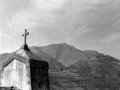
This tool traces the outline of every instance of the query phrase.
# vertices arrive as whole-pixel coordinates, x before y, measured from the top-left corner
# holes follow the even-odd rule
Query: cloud
[[[105,3],[105,4],[114,0],[82,0],[86,2],[87,3],[96,4],[100,4],[103,3],[101,4]]]
[[[99,10],[98,8],[94,6],[96,4],[107,3],[111,1],[112,0],[79,0],[75,1],[71,0],[30,0],[28,5],[28,7],[20,8],[19,6],[19,11],[18,8],[16,5],[11,6],[12,7],[17,7],[17,9],[18,11],[10,11],[12,12],[16,12],[13,16],[9,17],[8,18],[6,21],[10,28],[11,27],[17,29],[29,28],[36,27],[52,27],[61,28],[61,27],[65,29],[71,26],[74,29],[82,27],[91,23],[95,24],[97,22],[95,21],[101,22],[101,17],[96,16],[100,14],[102,15],[105,13],[103,12],[97,14],[96,12],[100,11]],[[27,1],[28,3],[28,0],[27,0],[24,3],[20,2],[24,7]],[[16,1],[15,4],[18,4],[18,1]],[[90,3],[93,5],[88,5],[88,3]],[[9,21],[9,18],[13,20]],[[93,10],[92,12],[89,10]],[[8,3],[7,1],[6,3]],[[10,5],[8,6],[10,7]],[[95,10],[97,11],[94,11]]]
[[[17,13],[13,16],[15,17],[12,17],[10,20],[6,20],[6,22],[8,26],[8,27],[13,28],[13,30],[21,31],[23,29],[28,28],[35,27],[37,23],[31,20],[33,19],[37,19],[38,18],[29,13],[25,11],[21,11]]]
[[[55,10],[59,8],[64,4],[62,3],[64,3],[68,0],[31,0],[32,3],[34,8],[37,9],[42,10],[40,11],[45,11],[43,10],[47,11],[51,11]]]
[[[113,26],[115,28],[120,28],[120,21],[118,21],[114,23]]]
[[[113,33],[109,35],[105,38],[100,40],[101,43],[111,43],[112,42],[120,39],[120,31],[119,33],[117,32],[118,33]]]
[[[7,49],[5,48],[8,48],[6,46],[11,44],[6,43],[9,42],[12,38],[13,40],[13,37],[8,35],[1,32],[0,33],[0,44],[1,42],[0,47],[0,53],[2,53],[6,51]],[[5,49],[6,49],[6,50],[5,50]]]

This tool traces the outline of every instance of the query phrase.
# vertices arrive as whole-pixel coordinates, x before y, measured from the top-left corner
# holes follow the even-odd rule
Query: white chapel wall
[[[19,61],[15,59],[13,61],[5,67],[4,68],[3,75],[2,86],[8,86],[9,87],[13,85],[17,87],[18,89],[25,90],[29,90],[30,87],[28,83],[29,79],[27,76],[27,71],[26,64]]]

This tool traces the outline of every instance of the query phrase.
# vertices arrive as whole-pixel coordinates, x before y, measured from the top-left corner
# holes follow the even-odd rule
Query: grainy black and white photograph
[[[0,90],[120,90],[120,0],[0,0]]]

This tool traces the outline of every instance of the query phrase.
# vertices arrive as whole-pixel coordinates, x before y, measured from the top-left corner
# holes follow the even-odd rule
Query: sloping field
[[[92,77],[88,79],[89,78],[84,78],[79,76],[79,75],[66,71],[49,71],[49,77],[50,87],[51,89],[49,90],[119,90],[119,85],[116,84],[118,84],[116,80],[117,79],[114,79],[116,83],[109,81],[111,82],[107,82],[103,79],[97,78],[96,79],[92,78]],[[112,83],[112,85],[108,84],[111,83]]]
[[[88,81],[84,78],[83,78],[76,74],[68,72],[69,71],[49,71],[49,75],[50,83],[51,90],[85,90],[85,89],[88,85]]]

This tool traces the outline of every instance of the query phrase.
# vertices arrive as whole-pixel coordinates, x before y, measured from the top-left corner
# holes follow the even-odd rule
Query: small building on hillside
[[[28,35],[28,33],[26,29],[25,31],[25,35],[24,33],[25,39],[25,41],[23,46],[17,51],[5,62],[4,63],[2,67],[2,86],[5,87],[9,87],[14,86],[18,88],[16,89],[25,90],[49,90],[50,86],[49,88],[49,77],[48,73],[49,65],[46,61],[43,60],[38,56],[32,52],[31,52],[26,43],[26,35]]]

